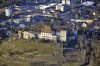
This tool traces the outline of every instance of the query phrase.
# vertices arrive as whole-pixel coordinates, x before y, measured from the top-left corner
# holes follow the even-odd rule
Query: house
[[[75,6],[75,2],[77,2],[77,0],[62,0],[62,4],[65,5],[66,4],[71,6],[71,7]]]
[[[70,5],[70,0],[62,0],[62,4],[66,4]]]
[[[44,5],[40,5],[39,8],[43,10],[47,9],[48,8],[54,7],[58,4],[56,3],[50,3],[52,4]]]
[[[59,10],[63,12],[68,11],[70,10],[69,6],[65,4],[66,5],[64,5],[60,3],[61,4],[57,4],[56,6],[56,10]]]
[[[89,24],[93,23],[93,20],[85,19],[72,19],[69,21],[80,23],[84,23],[84,22],[88,24]]]
[[[22,37],[22,31],[18,31],[18,39],[21,39]]]
[[[86,25],[88,24],[84,23],[80,26],[84,28],[88,26]]]
[[[67,31],[65,30],[61,30],[61,31],[56,33],[57,35],[57,40],[63,42],[67,42]]]
[[[31,39],[35,37],[35,35],[31,32],[24,31],[23,34],[23,38],[26,39]]]
[[[47,25],[43,25],[41,28],[40,33],[38,36],[39,36],[39,39],[52,40],[52,32],[51,27]]]
[[[5,8],[5,16],[6,16],[10,17],[12,13],[12,9],[10,7],[6,7],[8,8]]]
[[[5,13],[5,8],[0,8],[0,14],[3,13]]]
[[[53,35],[51,40],[55,42],[57,42],[57,36],[55,35]]]
[[[61,10],[62,4],[57,4],[56,6],[56,10]]]
[[[62,42],[66,42],[67,38],[67,31],[65,30],[61,30],[60,33],[60,39]]]
[[[5,8],[0,8],[0,20],[3,19],[4,19],[5,15]]]

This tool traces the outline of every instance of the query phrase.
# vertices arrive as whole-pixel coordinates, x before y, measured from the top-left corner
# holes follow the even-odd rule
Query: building
[[[6,16],[10,17],[12,13],[12,9],[10,7],[6,7],[8,8],[5,8],[5,16]]]
[[[62,4],[66,4],[70,5],[70,0],[62,0]]]
[[[87,24],[86,23],[82,23],[81,27],[86,28],[87,26]]]
[[[68,6],[67,5],[63,5],[61,8],[62,13],[63,12],[68,11],[70,10]]]
[[[57,42],[57,36],[53,35],[51,40],[55,42]]]
[[[66,1],[68,0],[62,0],[62,4],[66,4]]]
[[[65,5],[71,5],[69,6],[73,8],[75,5],[76,0],[62,0],[62,4]]]
[[[87,19],[72,19],[69,21],[80,23],[84,23],[84,22],[88,24],[94,23],[93,22],[93,20]]]
[[[5,12],[5,8],[0,8],[0,14],[4,13]]]
[[[52,40],[52,32],[51,27],[47,25],[43,25],[41,28],[39,36],[40,39],[51,40]]]
[[[56,6],[56,10],[58,10],[64,12],[65,11],[69,11],[70,9],[68,5],[59,4],[57,5]]]
[[[65,30],[61,30],[59,34],[60,41],[63,42],[67,42],[67,31]]]
[[[56,3],[53,3],[45,5],[40,5],[39,8],[40,9],[44,10],[50,8],[54,7],[58,4]]]
[[[4,19],[5,13],[5,8],[0,8],[0,19]]]
[[[26,39],[30,39],[35,38],[35,35],[31,32],[24,31],[23,34],[23,38]]]
[[[18,39],[21,39],[23,37],[22,32],[23,31],[18,31]]]
[[[68,0],[62,0],[62,3],[57,4],[56,6],[56,10],[59,10],[63,12],[66,11],[70,10],[69,7],[71,6],[72,8],[74,1]]]
[[[56,10],[61,10],[62,6],[62,4],[58,4],[57,6],[56,4]]]

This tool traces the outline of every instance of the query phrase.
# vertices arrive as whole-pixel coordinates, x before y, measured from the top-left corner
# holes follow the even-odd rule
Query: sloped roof
[[[1,8],[0,10],[0,14],[1,13],[5,12],[5,8]]]
[[[51,27],[48,25],[43,25],[41,28],[41,32],[50,33],[52,33]]]

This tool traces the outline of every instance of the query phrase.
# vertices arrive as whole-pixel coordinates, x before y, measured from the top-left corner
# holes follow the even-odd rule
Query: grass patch
[[[33,41],[23,40],[15,40],[17,41],[13,41],[9,43],[0,45],[0,51],[6,52],[4,51],[10,52],[19,51],[26,52],[37,51],[41,53],[49,53],[49,54],[54,52],[54,48],[49,45],[45,44],[40,44]]]
[[[52,47],[48,44],[42,44],[41,42],[41,44],[37,42],[35,42],[31,40],[32,41],[26,40],[16,40],[5,44],[1,44],[0,47],[0,65],[2,63],[7,65],[8,66],[29,66],[30,64],[29,65],[30,60],[24,59],[28,57],[29,58],[33,60],[34,59],[34,55],[36,54],[39,55],[37,54],[42,55],[44,55],[49,54],[47,55],[54,53],[55,49],[56,48]],[[12,53],[16,53],[16,55],[10,56],[9,54]],[[33,55],[28,55],[23,53],[33,53]],[[19,54],[20,53],[22,54]]]
[[[80,66],[80,63],[78,62],[67,62],[62,65],[63,66]]]

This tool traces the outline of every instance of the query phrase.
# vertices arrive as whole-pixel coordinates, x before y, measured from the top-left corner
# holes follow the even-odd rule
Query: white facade
[[[67,38],[67,31],[66,30],[62,30],[61,32],[60,30],[60,40],[64,42],[66,42]]]
[[[62,0],[62,4],[66,4],[70,5],[70,0]]]
[[[5,8],[5,15],[9,17],[10,15],[11,17],[12,10],[9,8]]]
[[[89,19],[85,20],[87,19],[83,20],[85,19],[71,19],[71,21],[80,23],[84,23],[84,22],[88,23],[88,24],[93,22],[93,20],[87,20]]]
[[[85,1],[87,2],[83,2],[82,5],[87,6],[91,6],[96,3],[93,1]]]
[[[51,40],[52,38],[52,33],[46,33],[42,32],[39,34],[39,38],[42,39],[49,40],[47,39]]]
[[[58,4],[57,6],[56,4],[56,10],[64,11],[64,6],[62,4]]]
[[[47,5],[41,5],[40,4],[39,9],[45,10],[46,6]]]
[[[22,32],[20,31],[18,31],[18,38],[21,39],[22,37]]]
[[[66,4],[66,0],[62,0],[62,4]]]
[[[80,26],[85,27],[87,27],[87,25],[88,24],[84,23]]]
[[[62,6],[61,9],[61,11],[64,11],[64,6]]]
[[[57,41],[57,36],[52,36],[52,41]]]
[[[39,8],[43,10],[45,10],[47,8],[53,7],[57,5],[57,3],[50,3],[52,4],[44,5],[40,5]]]
[[[56,10],[61,10],[62,6],[62,4],[58,4],[57,6],[56,4]]]
[[[36,36],[32,33],[24,31],[23,34],[23,38],[26,39],[31,39],[35,37]]]
[[[71,4],[70,0],[67,0],[67,4],[70,5]]]
[[[63,4],[60,4],[56,5],[56,10],[58,10],[62,11],[62,12],[67,10],[67,6],[64,6]]]
[[[29,22],[30,22],[31,18],[26,18],[26,21]]]

